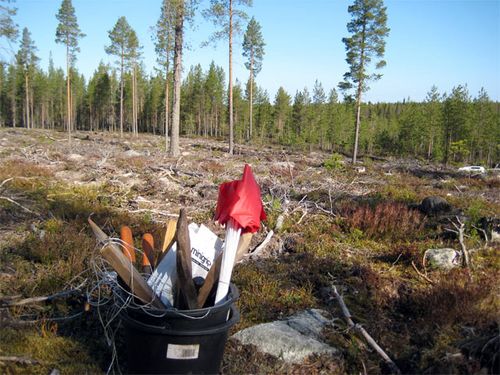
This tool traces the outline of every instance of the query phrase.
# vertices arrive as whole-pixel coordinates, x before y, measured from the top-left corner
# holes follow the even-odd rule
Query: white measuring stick
[[[226,225],[226,235],[222,259],[222,261],[219,279],[215,301],[216,304],[224,299],[228,292],[233,268],[241,232],[241,229],[233,219],[230,219]]]

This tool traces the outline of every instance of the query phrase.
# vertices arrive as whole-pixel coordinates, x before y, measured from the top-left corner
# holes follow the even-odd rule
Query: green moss
[[[49,328],[42,326],[41,330],[16,330],[5,328],[0,331],[0,351],[3,356],[15,356],[26,357],[39,362],[37,365],[22,365],[10,362],[0,365],[0,371],[4,373],[21,374],[21,373],[32,374],[49,374],[54,368],[64,374],[100,373],[102,372],[88,352],[88,348],[72,338],[58,336],[53,330],[57,330],[56,325]]]

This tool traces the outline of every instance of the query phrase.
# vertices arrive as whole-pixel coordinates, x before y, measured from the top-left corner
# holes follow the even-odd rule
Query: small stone
[[[460,257],[458,252],[456,250],[449,248],[443,248],[441,249],[428,249],[425,253],[425,258],[430,266],[434,268],[438,268],[448,270],[453,268],[459,265],[459,261]]]
[[[123,153],[123,157],[128,158],[138,157],[142,156],[142,154],[134,150],[128,150]]]
[[[85,158],[82,155],[78,154],[70,154],[68,157],[69,160],[74,161],[80,161]]]

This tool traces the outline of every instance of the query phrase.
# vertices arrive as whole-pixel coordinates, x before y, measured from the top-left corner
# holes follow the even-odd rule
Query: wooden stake
[[[126,226],[122,226],[120,232],[120,237],[123,242],[124,242],[124,246],[123,251],[132,263],[135,263],[136,259],[134,247],[133,235],[131,230],[130,227]]]
[[[198,293],[197,304],[198,308],[203,308],[204,305],[213,288],[214,285],[218,283],[219,275],[222,262],[222,251],[217,257],[214,262],[207,275],[203,284]]]
[[[167,251],[170,247],[171,243],[175,236],[177,223],[177,220],[169,220],[165,233],[161,250],[162,253]]]
[[[218,283],[220,271],[222,260],[222,252],[215,260],[206,277],[204,283],[200,289],[198,293],[197,304],[198,302],[198,308],[202,308],[206,302],[209,295],[212,290],[214,285]],[[235,265],[242,258],[248,249],[252,238],[254,233],[246,233],[242,235],[241,234],[239,243],[235,260]]]
[[[135,268],[134,266],[128,257],[122,253],[121,249],[115,244],[108,241],[109,237],[89,218],[88,221],[98,241],[103,243],[108,242],[100,252],[103,257],[107,260],[118,274],[129,287],[132,293],[138,298],[145,303],[150,303],[155,307],[161,309],[165,309],[165,307],[161,301],[157,299],[153,291]]]
[[[131,293],[145,303],[150,304],[154,307],[161,309],[165,309],[165,307],[159,299],[155,295],[153,291],[130,261],[127,256],[125,256],[115,244],[108,243],[100,252],[103,257],[110,263],[113,268],[129,287],[131,291]]]
[[[166,231],[163,240],[161,251],[156,260],[156,265],[160,264],[160,263],[166,255],[175,242],[176,238],[176,232],[177,220],[170,220],[167,225]]]
[[[251,242],[253,235],[253,233],[245,233],[240,236],[240,240],[238,246],[235,260],[235,264],[242,259],[247,252]]]
[[[142,242],[142,249],[149,261],[149,264],[151,267],[155,267],[155,258],[156,260],[154,245],[154,239],[151,233],[146,233],[143,235]],[[144,264],[144,258],[143,260],[143,266]]]
[[[192,277],[191,250],[187,217],[184,209],[181,208],[178,222],[177,223],[176,237],[177,247],[176,255],[177,273],[177,287],[185,301],[187,305],[188,309],[197,309],[197,292]],[[180,301],[175,301],[178,308]]]

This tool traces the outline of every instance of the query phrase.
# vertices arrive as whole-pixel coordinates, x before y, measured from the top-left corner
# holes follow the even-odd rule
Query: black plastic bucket
[[[239,299],[239,292],[236,286],[231,283],[227,297],[223,302],[215,306],[199,309],[188,310],[166,309],[158,309],[139,305],[132,303],[127,305],[126,310],[128,317],[142,323],[167,328],[173,328],[177,330],[184,330],[201,329],[225,323],[229,318],[230,307]]]
[[[229,319],[218,324],[210,324],[214,321],[204,320],[206,327],[190,328],[189,323],[193,321],[185,316],[186,324],[171,324],[167,318],[162,326],[146,324],[131,317],[123,310],[122,315],[122,322],[124,323],[128,357],[128,372],[135,374],[218,374],[223,356],[225,344],[227,340],[229,329],[239,321],[240,317],[239,312],[235,305],[231,303],[229,311]],[[182,319],[178,317],[174,320],[178,323]]]

